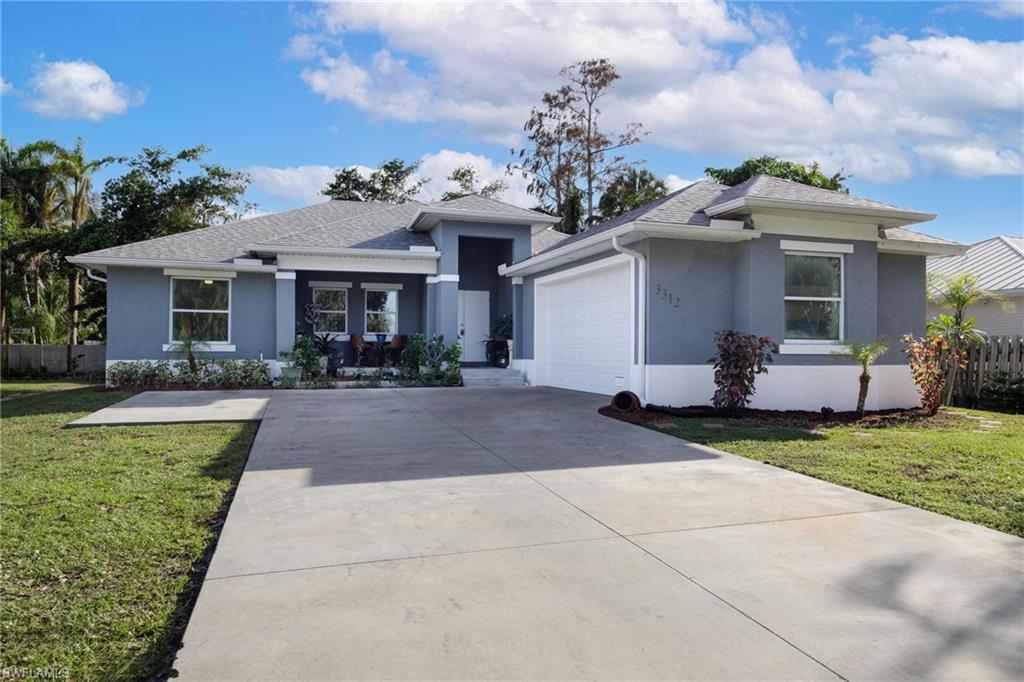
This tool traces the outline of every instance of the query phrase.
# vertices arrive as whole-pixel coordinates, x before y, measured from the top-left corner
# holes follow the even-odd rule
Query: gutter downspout
[[[611,246],[615,251],[634,258],[637,264],[639,284],[637,294],[637,352],[636,361],[640,368],[640,385],[637,392],[643,405],[647,402],[646,391],[646,316],[647,260],[644,254],[624,246],[619,241],[620,237],[617,235],[612,238]]]

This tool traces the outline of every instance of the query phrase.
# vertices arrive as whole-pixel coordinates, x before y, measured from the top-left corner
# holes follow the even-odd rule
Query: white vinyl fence
[[[0,346],[1,355],[0,364],[5,375],[67,374],[67,345],[12,344]],[[74,345],[73,354],[77,361],[76,373],[101,373],[105,371],[106,348],[104,344],[97,345]]]

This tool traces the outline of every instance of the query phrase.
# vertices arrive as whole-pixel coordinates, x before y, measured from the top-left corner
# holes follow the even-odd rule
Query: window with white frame
[[[785,341],[834,342],[843,339],[843,259],[842,255],[786,253],[785,258]]]
[[[171,308],[170,339],[172,343],[188,340],[201,341],[211,343],[230,343],[230,318],[231,284],[229,279],[201,278],[183,278],[173,277],[171,281]]]
[[[393,334],[397,332],[398,297],[398,291],[394,289],[366,289],[365,294],[365,332],[372,334]]]
[[[312,291],[313,303],[320,309],[320,319],[314,332],[347,333],[347,311],[348,293],[346,288],[334,287],[321,288],[316,286]]]

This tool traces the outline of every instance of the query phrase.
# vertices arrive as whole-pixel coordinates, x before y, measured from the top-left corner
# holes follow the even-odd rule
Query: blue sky
[[[612,129],[638,119],[652,134],[630,153],[676,185],[699,178],[707,165],[729,165],[766,152],[801,161],[819,160],[829,172],[845,167],[855,194],[941,214],[925,230],[969,243],[998,233],[1024,235],[1024,187],[1021,176],[1024,140],[1024,16],[1019,3],[810,3],[643,5],[451,5],[227,3],[3,3],[2,8],[2,132],[15,144],[45,137],[67,144],[82,135],[90,155],[132,155],[145,145],[178,148],[203,143],[213,149],[209,160],[251,172],[250,198],[265,212],[311,203],[335,167],[372,165],[395,156],[422,162],[432,196],[445,190],[444,177],[452,167],[471,162],[488,178],[500,175],[525,119],[542,92],[557,85],[559,67],[578,59],[607,55],[623,76],[604,106],[606,124]],[[506,198],[528,204],[521,182],[515,181]]]

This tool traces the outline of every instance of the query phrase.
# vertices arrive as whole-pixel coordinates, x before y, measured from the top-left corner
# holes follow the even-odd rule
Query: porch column
[[[427,277],[428,292],[427,296],[428,306],[428,314],[427,327],[429,335],[443,335],[446,344],[461,342],[458,332],[458,308],[459,274],[442,274]],[[433,310],[429,309],[433,301]]]
[[[523,315],[523,277],[511,277],[512,293],[513,335],[512,359],[522,359],[522,350],[523,326],[524,322]]]
[[[282,351],[289,352],[293,349],[295,338],[295,301],[296,273],[292,271],[277,271],[275,274],[276,292],[276,356],[280,360]]]
[[[425,279],[426,284],[425,297],[424,333],[428,339],[432,337],[436,334],[437,324],[437,311],[438,289],[437,277],[428,275]]]

